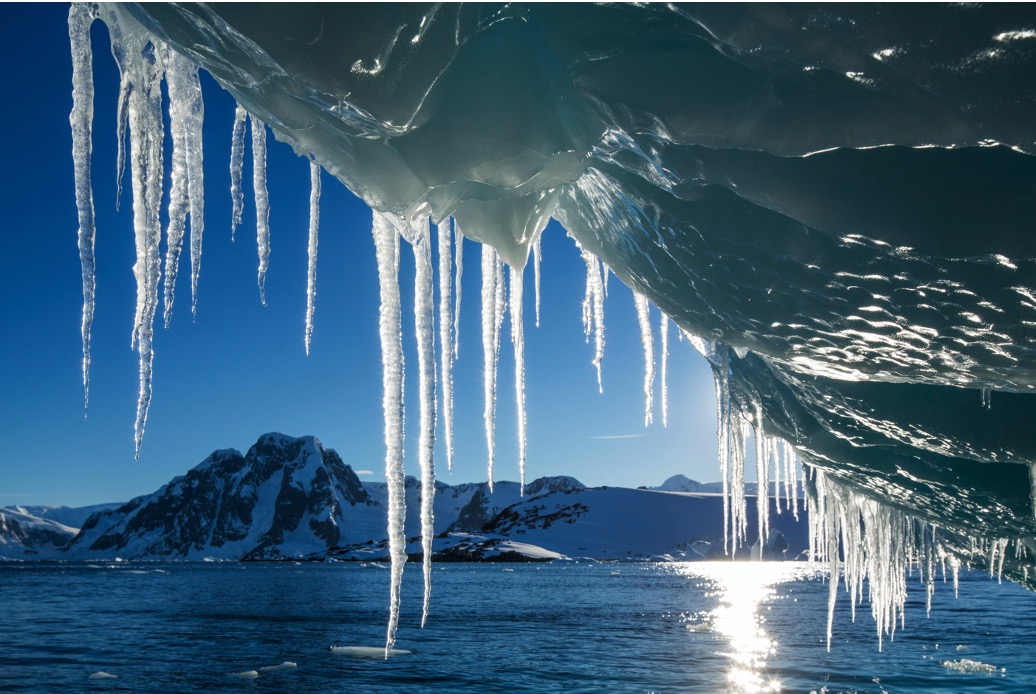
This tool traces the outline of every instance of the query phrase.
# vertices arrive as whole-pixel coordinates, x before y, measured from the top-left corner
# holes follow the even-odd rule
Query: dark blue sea
[[[963,574],[957,600],[951,583],[937,585],[931,618],[925,618],[924,587],[912,584],[905,625],[881,651],[866,606],[852,623],[846,593],[840,594],[831,651],[826,650],[827,574],[804,564],[738,563],[657,564],[569,562],[544,565],[452,564],[435,566],[432,611],[426,628],[420,629],[420,566],[408,565],[397,648],[411,652],[387,659],[351,657],[331,647],[384,645],[389,571],[372,564],[119,563],[115,564],[0,563],[0,692],[352,692],[356,691],[587,692],[1029,692],[1036,691],[1036,594],[978,573]],[[261,668],[294,663],[276,671]]]

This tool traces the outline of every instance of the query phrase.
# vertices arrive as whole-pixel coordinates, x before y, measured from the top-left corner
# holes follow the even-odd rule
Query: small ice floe
[[[382,658],[386,657],[386,649],[382,647],[350,646],[333,646],[331,648],[332,654],[358,658]],[[387,656],[394,656],[411,654],[411,651],[399,649],[390,649]]]
[[[1004,668],[997,668],[996,666],[969,659],[964,658],[959,660],[942,661],[942,665],[948,669],[964,673],[994,674],[1006,672]]]
[[[289,661],[285,661],[278,665],[261,667],[259,669],[260,672],[274,672],[290,670],[297,668],[297,663]]]
[[[956,646],[956,650],[959,651],[963,651],[968,649],[970,647],[967,645],[961,644]]]
[[[90,675],[89,679],[99,680],[102,679],[112,679],[117,678],[117,675],[111,674],[103,671],[99,671]]]
[[[232,678],[243,679],[254,679],[259,677],[259,673],[255,670],[245,671],[236,673],[232,673],[228,676]]]
[[[694,633],[707,633],[712,631],[712,626],[707,623],[701,622],[699,623],[692,623],[686,625],[686,631]]]

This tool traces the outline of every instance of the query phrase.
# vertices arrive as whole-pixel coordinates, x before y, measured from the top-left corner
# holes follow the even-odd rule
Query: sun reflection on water
[[[724,640],[721,650],[716,653],[729,659],[728,680],[728,691],[749,693],[782,691],[781,682],[767,670],[767,662],[776,652],[778,642],[765,629],[766,621],[760,612],[761,605],[777,599],[777,588],[780,584],[796,580],[811,572],[812,568],[800,563],[786,562],[725,562],[686,563],[681,570],[690,577],[703,580],[713,589],[707,594],[718,599],[718,605],[712,612],[704,614],[701,620],[687,624],[687,631],[696,634],[710,631]]]

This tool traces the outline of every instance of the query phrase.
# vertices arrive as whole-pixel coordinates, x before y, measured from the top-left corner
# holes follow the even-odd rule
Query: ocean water
[[[163,692],[544,691],[715,692],[1032,692],[1036,684],[1036,594],[978,573],[963,574],[957,600],[951,583],[937,585],[931,619],[925,618],[924,587],[912,584],[905,626],[880,651],[866,606],[852,623],[846,594],[840,594],[831,651],[825,646],[827,587],[825,572],[799,563],[729,563],[663,564],[560,562],[546,565],[452,564],[435,566],[432,609],[427,628],[420,629],[420,570],[412,565],[406,575],[398,647],[411,652],[386,659],[336,655],[332,646],[383,646],[389,572],[373,564],[248,564],[160,563],[60,564],[0,563],[0,692]],[[288,661],[297,668],[259,671]],[[258,678],[234,677],[252,670]],[[116,677],[91,679],[99,671]]]

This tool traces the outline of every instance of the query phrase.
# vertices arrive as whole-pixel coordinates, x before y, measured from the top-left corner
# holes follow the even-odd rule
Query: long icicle
[[[668,419],[668,395],[667,376],[669,349],[669,330],[670,318],[663,312],[661,312],[660,328],[661,368],[660,378],[661,382],[661,403],[662,421],[663,427],[667,427]]]
[[[757,484],[757,525],[760,550],[759,559],[763,559],[763,551],[769,535],[769,459],[767,454],[766,439],[763,428],[763,414],[761,402],[755,404],[754,432]]]
[[[309,217],[307,291],[307,303],[305,333],[305,347],[306,355],[309,356],[314,325],[313,321],[315,309],[318,246],[319,217],[321,190],[321,166],[314,161],[310,161],[310,169],[311,187]]]
[[[267,305],[265,294],[265,278],[269,263],[270,248],[269,207],[266,166],[267,160],[267,141],[265,124],[257,118],[250,116],[252,140],[253,170],[253,182],[256,210],[258,255],[259,257],[258,280],[261,302],[263,306]]]
[[[197,66],[185,60],[189,66],[180,90],[187,102],[184,117],[184,130],[190,216],[190,249],[191,273],[192,316],[196,316],[197,310],[198,282],[200,275],[204,228],[204,190],[203,137],[204,105]]]
[[[592,310],[594,326],[595,348],[593,363],[596,371],[599,393],[603,393],[602,368],[605,344],[604,301],[605,297],[604,284],[601,276],[600,265],[596,257],[591,256],[592,260],[592,267],[591,278],[593,285]]]
[[[131,89],[128,72],[123,69],[122,61],[117,59],[120,69],[120,91],[117,108],[117,171],[116,212],[120,209],[126,160],[126,133],[128,125],[128,113],[129,97]]]
[[[445,443],[448,470],[452,472],[453,444],[453,375],[452,370],[453,350],[451,290],[452,258],[450,218],[446,218],[437,227],[439,271],[439,315],[440,357]]]
[[[481,300],[481,320],[483,355],[484,410],[483,415],[487,446],[487,471],[489,490],[493,492],[494,480],[495,442],[496,360],[494,346],[494,337],[497,271],[495,266],[498,262],[495,250],[489,244],[482,244],[481,249],[481,273],[482,277]]]
[[[93,110],[94,92],[92,69],[93,62],[89,31],[95,18],[91,5],[75,3],[70,6],[68,21],[73,70],[73,106],[69,117],[73,141],[73,154],[75,181],[75,192],[79,226],[78,237],[82,276],[83,305],[81,328],[83,358],[82,371],[84,394],[84,418],[88,410],[89,401],[91,338],[96,288],[94,251],[96,232],[91,173]]]
[[[512,266],[510,270],[510,309],[511,331],[515,362],[515,382],[520,484],[520,495],[524,495],[527,444],[526,423],[524,338],[523,323],[523,272]]]
[[[454,282],[456,297],[453,318],[453,357],[455,361],[459,358],[459,327],[462,291],[463,265],[463,241],[464,237],[460,227],[454,218],[455,256],[455,278]]]
[[[245,137],[248,115],[246,110],[238,103],[235,112],[235,118],[233,126],[231,146],[230,169],[232,208],[231,238],[234,242],[236,229],[242,222],[244,203],[244,195],[242,183],[244,155]]]
[[[395,643],[399,616],[401,581],[406,560],[404,527],[405,513],[403,453],[403,357],[401,339],[401,313],[398,277],[398,233],[391,221],[375,210],[371,229],[375,244],[380,290],[379,333],[382,356],[384,433],[386,446],[385,470],[388,489],[388,539],[391,563],[390,614],[387,630],[385,658]]]
[[[540,326],[541,287],[541,255],[542,251],[541,247],[542,237],[542,233],[537,237],[532,249],[534,268],[535,302],[535,323],[537,330]]]
[[[137,285],[137,306],[133,337],[139,356],[139,392],[135,428],[135,457],[139,458],[152,392],[153,344],[153,324],[157,308],[161,273],[159,247],[161,238],[160,211],[163,188],[163,142],[164,128],[161,97],[162,66],[158,48],[149,43],[140,56],[134,56],[133,62],[137,66],[135,86],[130,96],[129,115],[130,123],[134,221],[137,259],[134,268]]]
[[[186,143],[186,111],[189,94],[184,94],[189,88],[189,73],[193,64],[169,49],[166,77],[169,100],[170,131],[172,143],[171,181],[169,195],[164,286],[164,325],[167,330],[171,321],[179,263],[186,226],[189,200]]]
[[[436,414],[433,286],[430,233],[428,218],[421,220],[413,247],[415,259],[414,303],[415,331],[417,345],[420,391],[419,395],[420,417],[420,428],[418,453],[421,476],[421,537],[423,560],[424,592],[421,626],[425,625],[428,614],[431,591],[431,569],[432,545],[434,534],[434,515],[433,511],[435,491],[434,453]]]
[[[653,337],[650,322],[650,310],[647,298],[634,291],[634,298],[641,335],[645,362],[644,387],[645,399],[645,426],[649,426],[653,418],[653,393],[654,369]]]

